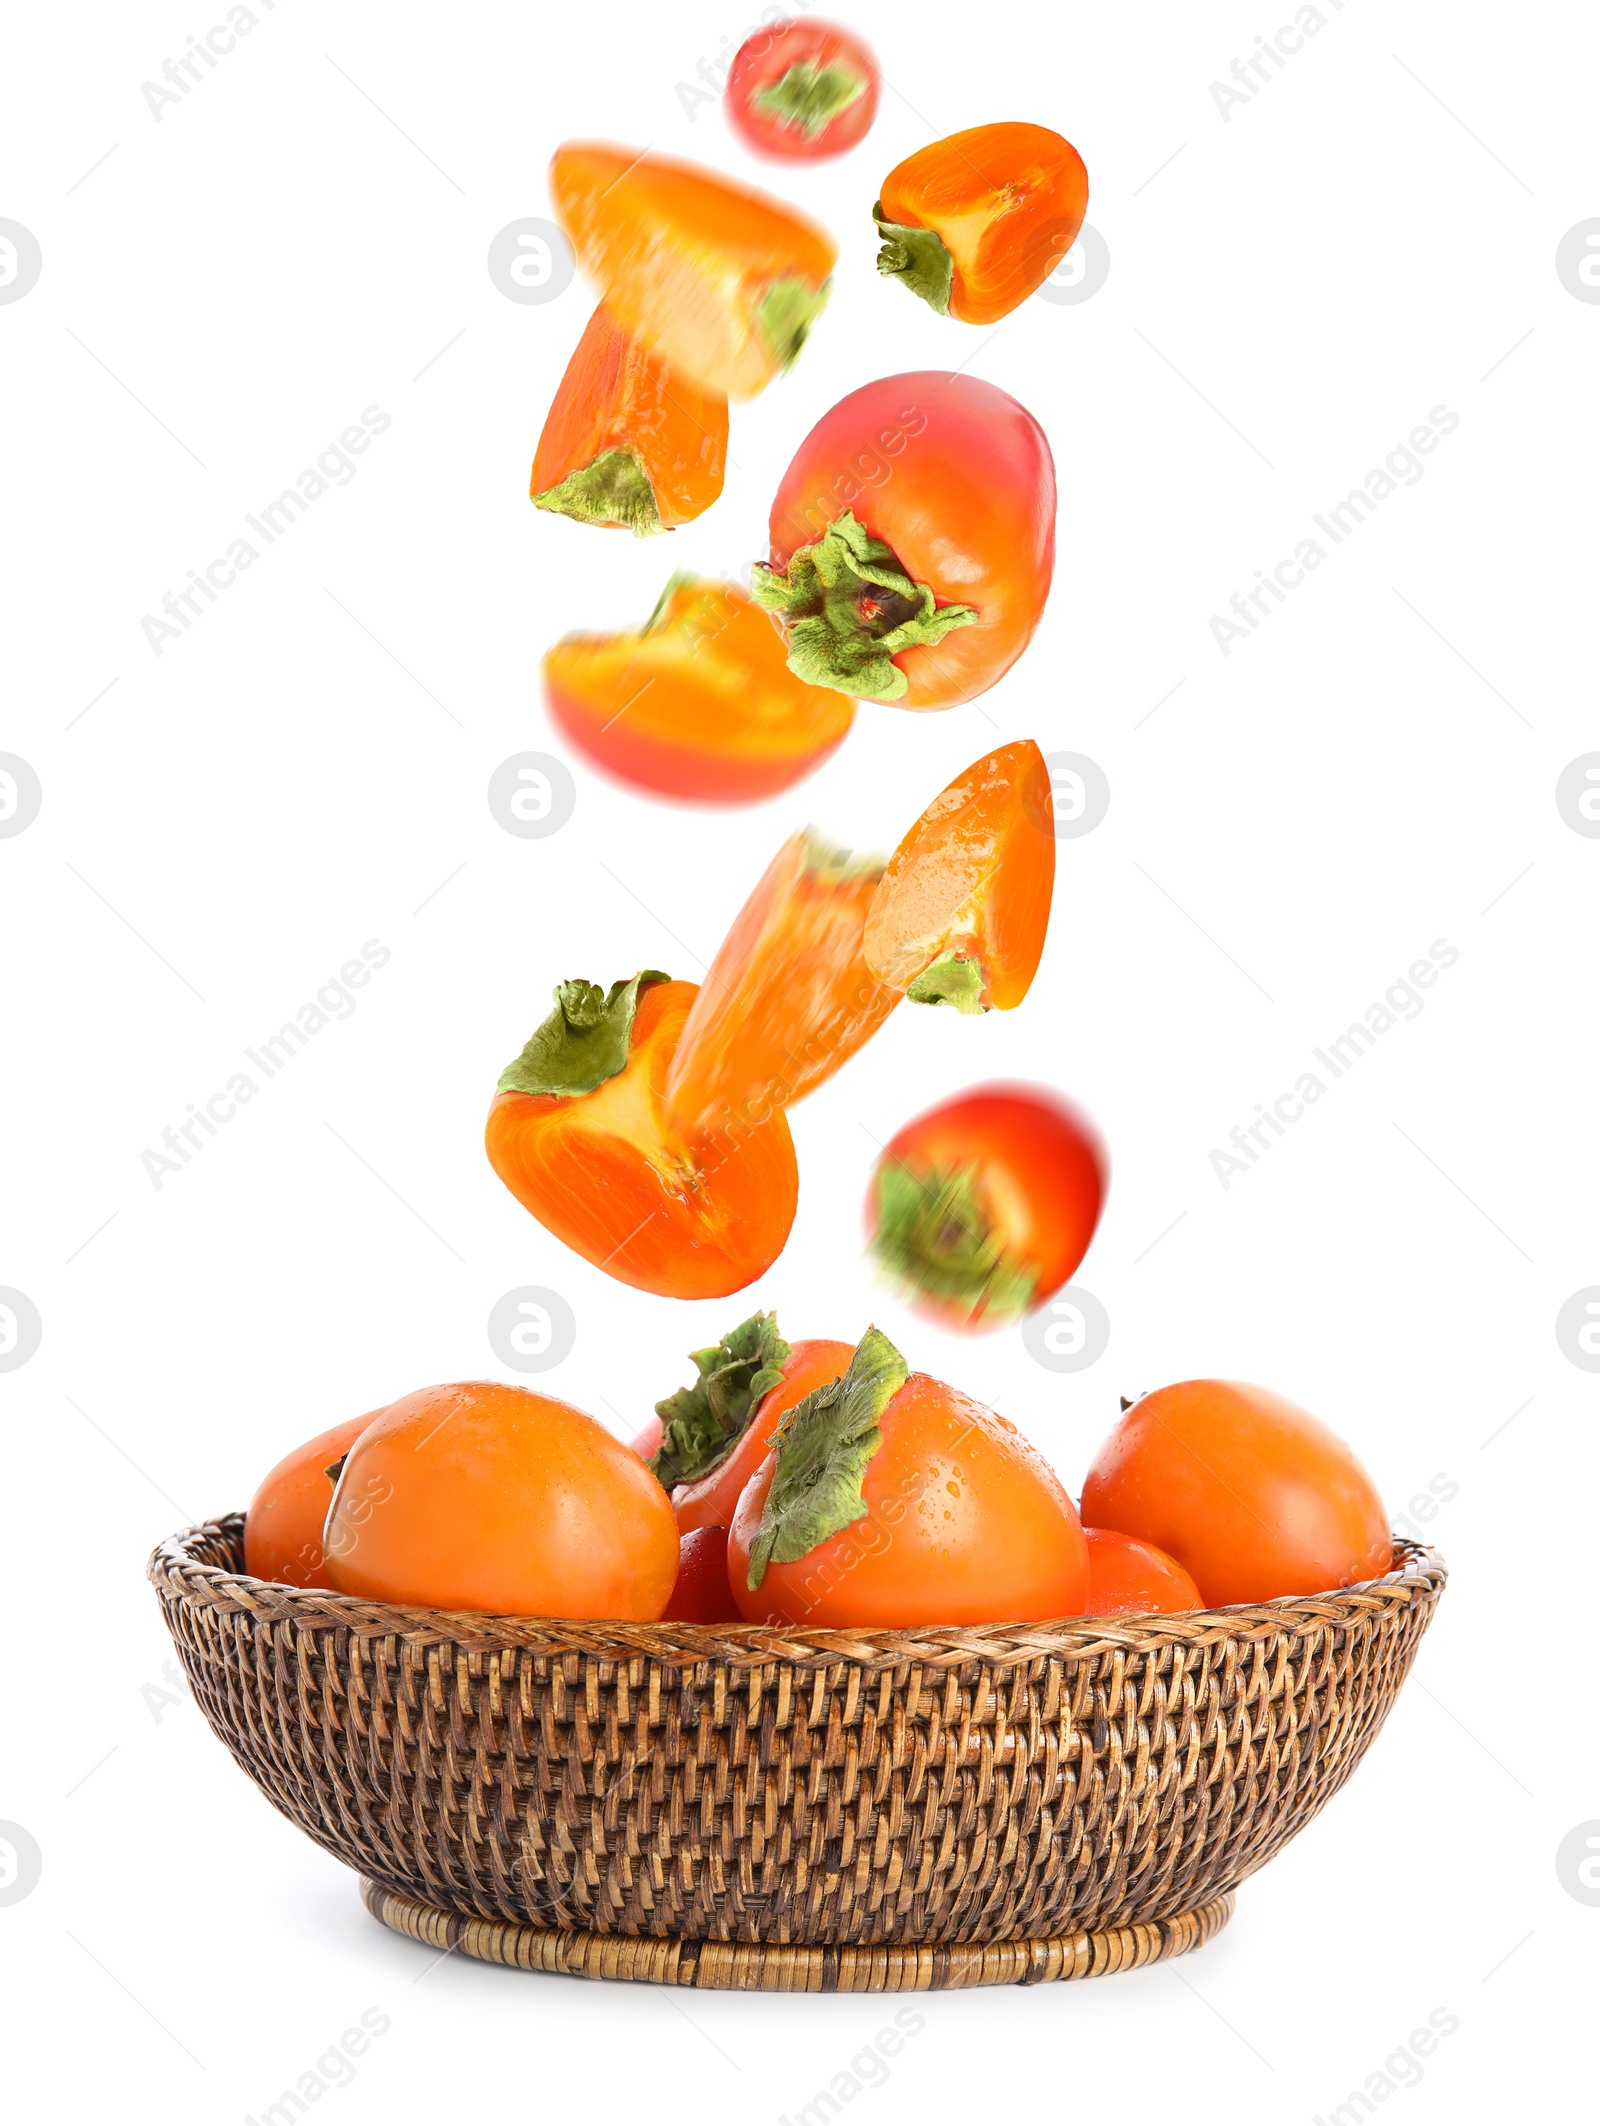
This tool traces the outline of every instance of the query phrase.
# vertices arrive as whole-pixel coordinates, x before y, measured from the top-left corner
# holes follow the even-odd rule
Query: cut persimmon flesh
[[[880,273],[901,280],[940,313],[973,324],[995,323],[1033,294],[1054,271],[1079,234],[1088,201],[1088,173],[1076,149],[1057,132],[1030,123],[1006,122],[969,128],[917,150],[886,176],[874,214],[884,244],[877,261]]]
[[[665,1085],[666,1113],[677,1129],[716,1129],[733,1134],[758,1125],[831,1076],[881,1025],[900,998],[870,973],[862,951],[864,922],[883,873],[881,858],[855,859],[803,828],[783,845],[741,910],[704,978],[676,1049]]]
[[[1048,925],[1056,865],[1051,783],[1044,757],[1032,740],[1005,745],[970,765],[928,807],[889,860],[866,921],[864,944],[867,965],[876,979],[922,1003],[948,1003],[965,1012],[1012,1008],[1023,999],[1037,971]]]
[[[783,638],[740,586],[716,579],[673,576],[644,628],[607,635],[566,635],[545,653],[542,666],[548,707],[562,730],[596,764],[622,781],[669,797],[714,804],[747,804],[790,786],[820,764],[841,742],[853,722],[856,703],[831,688],[809,685],[788,668]]]
[[[837,247],[822,227],[786,204],[687,162],[599,142],[566,142],[551,159],[550,180],[556,213],[584,272],[601,291],[609,310],[683,376],[730,399],[752,398],[793,361],[825,301]]]
[[[532,468],[530,495],[536,506],[600,526],[625,527],[640,536],[674,528],[699,516],[722,493],[728,428],[726,397],[706,393],[674,371],[636,336],[629,334],[602,304],[594,311],[563,376],[541,432]]]

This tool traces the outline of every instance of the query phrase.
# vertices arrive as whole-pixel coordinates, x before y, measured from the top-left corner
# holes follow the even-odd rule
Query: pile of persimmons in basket
[[[1004,1415],[920,1371],[874,1326],[854,1345],[830,1339],[783,1340],[773,1313],[757,1313],[694,1358],[696,1379],[667,1397],[631,1446],[574,1406],[521,1387],[479,1380],[425,1388],[327,1431],[288,1454],[261,1483],[245,1520],[245,1569],[258,1577],[382,1602],[533,1617],[787,1626],[897,1628],[1179,1612],[1323,1592],[1381,1575],[1392,1563],[1386,1513],[1373,1483],[1340,1438],[1304,1411],[1265,1389],[1213,1379],[1176,1383],[1128,1405],[1094,1460],[1077,1506],[1055,1471]]]

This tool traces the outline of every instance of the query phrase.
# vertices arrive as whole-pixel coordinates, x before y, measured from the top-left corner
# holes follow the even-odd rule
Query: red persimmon
[[[733,1598],[727,1571],[727,1530],[719,1524],[694,1528],[681,1536],[679,1573],[661,1620],[701,1624],[740,1623],[743,1616]]]
[[[789,19],[753,32],[734,56],[725,91],[725,110],[734,129],[755,152],[782,160],[819,160],[835,157],[856,145],[870,129],[877,110],[880,84],[877,63],[864,43],[839,25],[820,20]]]
[[[1093,1125],[1064,1099],[1043,1087],[997,1083],[974,1088],[925,1112],[903,1127],[888,1143],[875,1166],[867,1207],[870,1252],[887,1277],[902,1289],[915,1309],[945,1326],[971,1330],[1001,1327],[1043,1303],[1070,1278],[1087,1252],[1099,1221],[1108,1179],[1107,1154]]]
[[[650,1465],[670,1492],[679,1527],[685,1531],[708,1525],[729,1526],[743,1489],[768,1452],[790,1412],[814,1389],[842,1375],[850,1363],[853,1347],[834,1339],[807,1339],[790,1346],[778,1334],[774,1315],[755,1315],[715,1347],[693,1353],[698,1379],[657,1406],[663,1428],[661,1444]]]
[[[868,383],[837,403],[803,441],[782,481],[770,512],[770,562],[753,570],[752,593],[785,627],[791,671],[813,684],[911,709],[941,709],[968,702],[991,687],[1022,654],[1039,623],[1052,582],[1057,492],[1053,460],[1042,427],[1024,407],[996,386],[967,375],[913,371]]]

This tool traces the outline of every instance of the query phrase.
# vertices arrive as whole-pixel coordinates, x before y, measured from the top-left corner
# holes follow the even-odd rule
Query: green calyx
[[[653,490],[641,463],[629,448],[616,448],[601,453],[590,464],[571,473],[561,483],[532,496],[535,507],[568,515],[577,521],[611,527],[627,527],[637,536],[649,536],[663,531]]]
[[[690,1353],[698,1379],[654,1406],[662,1422],[662,1444],[650,1466],[665,1489],[706,1476],[722,1465],[741,1440],[760,1402],[779,1382],[791,1348],[778,1332],[775,1313],[757,1313],[726,1335],[718,1345]]]
[[[608,992],[580,979],[563,982],[554,990],[555,1008],[534,1032],[517,1058],[501,1073],[497,1090],[570,1097],[588,1093],[625,1068],[640,991],[648,985],[672,979],[658,970],[643,970],[629,980],[614,983]]]
[[[332,1485],[336,1488],[348,1457],[348,1449],[346,1454],[339,1457],[336,1461],[325,1468],[324,1473]]]
[[[1037,1274],[1009,1260],[993,1233],[976,1164],[954,1170],[936,1167],[915,1173],[899,1163],[887,1162],[879,1170],[876,1186],[876,1222],[868,1251],[881,1271],[907,1294],[962,1309],[970,1320],[980,1314],[988,1321],[1015,1319],[1030,1309],[1037,1285]]]
[[[793,1563],[869,1512],[861,1491],[867,1465],[883,1441],[879,1420],[909,1375],[905,1360],[889,1339],[873,1326],[862,1337],[843,1376],[814,1390],[794,1408],[777,1443],[775,1471],[749,1555],[747,1586],[758,1589],[770,1562]]]
[[[981,961],[948,951],[936,959],[909,985],[905,993],[910,1000],[930,1005],[947,1004],[968,1015],[980,1015],[989,1008],[982,1001],[984,977]]]
[[[935,230],[894,223],[883,218],[881,200],[874,205],[874,220],[883,243],[876,262],[879,273],[894,278],[924,300],[941,316],[949,316],[954,260]]]
[[[806,60],[790,66],[781,77],[760,89],[751,99],[753,107],[788,127],[801,130],[809,141],[816,138],[840,115],[860,101],[868,82],[853,69]]]
[[[789,368],[797,357],[811,329],[827,302],[831,284],[825,281],[820,287],[793,276],[783,276],[770,283],[761,300],[758,314],[760,329],[781,370]]]
[[[875,539],[847,508],[814,543],[795,549],[784,573],[758,562],[752,570],[752,597],[759,606],[782,615],[788,638],[788,667],[808,683],[830,687],[857,698],[892,702],[907,692],[906,676],[892,660],[901,650],[933,643],[979,617],[974,608],[959,604],[937,605],[932,587],[911,579],[888,544]]]

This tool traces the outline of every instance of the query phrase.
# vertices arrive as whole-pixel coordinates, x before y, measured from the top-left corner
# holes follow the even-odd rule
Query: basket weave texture
[[[242,1515],[187,1530],[157,1548],[148,1568],[195,1695],[212,1727],[267,1796],[317,1843],[386,1891],[449,1915],[605,1936],[829,1948],[1012,1944],[1181,1920],[1221,1901],[1317,1813],[1358,1764],[1403,1682],[1446,1579],[1438,1554],[1397,1539],[1395,1570],[1330,1595],[1172,1617],[890,1631],[614,1624],[484,1617],[386,1605],[254,1580],[242,1571]]]

